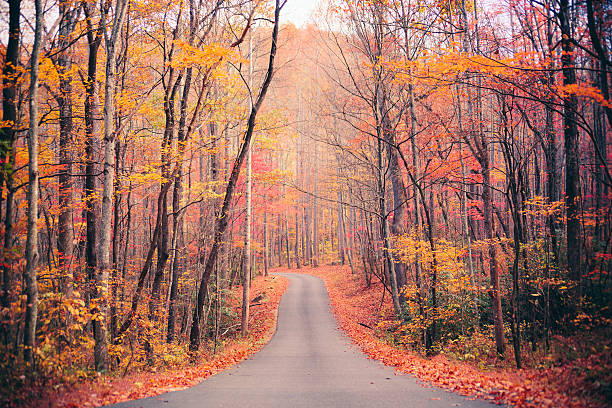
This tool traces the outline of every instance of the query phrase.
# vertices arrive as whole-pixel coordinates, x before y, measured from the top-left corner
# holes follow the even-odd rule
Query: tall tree
[[[570,277],[575,281],[579,281],[581,274],[581,260],[580,203],[581,198],[580,185],[580,162],[579,139],[577,124],[578,99],[575,93],[569,92],[563,99],[564,146],[565,154],[565,179],[567,222],[567,258]],[[573,0],[560,0],[560,7],[557,15],[562,33],[561,45],[562,49],[561,64],[563,75],[563,86],[571,86],[576,84],[575,59],[573,39],[572,17],[574,13],[574,5]]]
[[[57,98],[59,113],[59,163],[60,167],[58,179],[59,185],[58,193],[59,199],[58,232],[58,251],[59,265],[63,275],[62,289],[66,296],[70,297],[72,292],[73,220],[72,156],[73,136],[73,113],[71,61],[71,36],[78,21],[79,5],[73,5],[68,2],[59,2],[60,24],[58,34],[57,49],[57,55],[55,63],[59,78],[59,88]]]
[[[3,274],[1,303],[3,307],[9,307],[11,299],[10,292],[12,288],[13,272],[7,259],[12,243],[13,215],[13,150],[16,134],[16,129],[18,120],[17,111],[17,75],[19,63],[19,46],[21,39],[20,19],[21,11],[21,0],[10,0],[9,5],[9,18],[8,37],[2,74],[2,106],[3,110],[2,123],[0,127],[0,183],[0,191],[2,191],[6,182],[7,194],[4,226],[5,226],[2,257],[3,263],[2,270]],[[2,198],[0,195],[0,210]],[[4,332],[8,335],[8,329]]]
[[[117,41],[119,37],[127,8],[128,0],[116,0],[110,28],[104,30],[104,36],[106,48],[106,68],[104,110],[103,114],[104,122],[104,152],[102,206],[100,221],[100,226],[97,259],[96,284],[100,290],[98,294],[96,328],[94,353],[96,369],[102,371],[108,371],[108,344],[106,318],[108,302],[107,295],[111,263],[110,258],[111,232],[115,167],[115,149],[116,135],[114,126],[115,102],[115,53]]]
[[[26,310],[24,334],[24,359],[32,364],[34,357],[34,349],[36,341],[36,327],[38,312],[38,292],[37,269],[39,256],[38,249],[38,216],[39,184],[39,169],[38,165],[39,155],[39,103],[38,99],[39,65],[43,27],[43,11],[42,0],[35,0],[35,21],[34,40],[30,62],[29,109],[28,148],[28,169],[29,179],[27,197],[28,207],[26,254],[26,269],[24,274],[26,298]]]

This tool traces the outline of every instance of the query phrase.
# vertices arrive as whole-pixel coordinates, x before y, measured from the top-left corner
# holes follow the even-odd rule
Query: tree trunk
[[[91,19],[94,11],[91,3],[83,2],[83,10],[86,18],[88,47],[88,63],[87,78],[83,81],[85,89],[84,114],[85,122],[85,179],[83,196],[85,204],[86,234],[86,245],[85,252],[87,276],[89,285],[87,299],[97,298],[96,272],[97,260],[96,254],[97,240],[97,177],[96,173],[97,151],[97,118],[97,65],[98,53],[102,38],[102,31],[104,27],[104,18],[99,19],[98,26],[94,28]],[[94,336],[98,329],[98,320],[94,318],[93,323]],[[103,16],[108,11],[104,9]]]
[[[246,165],[246,181],[245,202],[246,206],[245,225],[243,269],[243,283],[241,317],[241,332],[242,336],[246,336],[248,332],[250,305],[251,264],[251,246],[252,214],[252,144],[250,140],[247,142]],[[249,36],[249,58],[248,77],[249,93],[252,89],[253,68],[255,63],[253,56],[253,33],[251,32]],[[252,96],[249,94],[249,111],[253,109],[252,102]]]
[[[246,208],[245,231],[245,242],[243,264],[243,287],[242,300],[241,333],[244,337],[248,332],[248,324],[250,308],[250,291],[251,269],[251,240],[252,208],[251,193],[252,185],[251,162],[251,145],[249,140],[249,146],[247,147],[246,168],[246,177],[247,181],[246,186]]]
[[[564,127],[566,180],[567,238],[568,269],[571,279],[576,282],[580,282],[581,272],[580,217],[580,202],[581,198],[580,187],[580,167],[579,138],[576,121],[576,114],[578,107],[577,97],[573,92],[563,98],[564,107],[563,111]],[[576,77],[574,57],[574,46],[571,40],[572,36],[570,20],[573,6],[569,0],[561,0],[558,16],[562,34],[561,44],[563,52],[561,58],[564,86],[576,84]]]
[[[173,242],[175,242],[173,259],[171,267],[171,278],[170,293],[168,305],[168,320],[166,342],[171,343],[174,338],[176,315],[176,305],[178,294],[179,281],[182,273],[182,258],[184,250],[184,228],[183,213],[179,211],[182,192],[182,170],[179,171],[174,181],[173,202],[173,214],[174,212],[173,229],[174,237]]]
[[[58,179],[59,184],[58,191],[59,204],[58,227],[58,238],[57,242],[59,263],[59,268],[62,274],[61,288],[65,296],[71,297],[73,284],[72,280],[73,230],[72,220],[73,216],[72,167],[72,155],[71,150],[73,126],[72,94],[71,59],[68,51],[70,36],[75,27],[77,10],[66,3],[60,3],[60,23],[58,48],[61,50],[57,57],[57,69],[59,77],[59,92],[58,97],[60,134],[59,135],[59,161],[60,167]]]
[[[337,210],[338,226],[337,230],[338,238],[338,251],[341,264],[344,265],[345,263],[345,247],[344,224],[344,218],[342,206],[342,193],[341,189],[337,189],[337,195],[338,205]]]
[[[170,158],[172,155],[171,149],[175,128],[175,100],[178,89],[182,81],[182,73],[173,82],[174,76],[174,68],[170,68],[169,84],[166,90],[164,103],[165,123],[164,135],[161,146],[162,181],[160,187],[157,212],[160,223],[160,229],[157,238],[157,262],[151,292],[151,296],[149,304],[149,317],[152,321],[157,319],[156,314],[160,301],[160,293],[165,267],[170,255],[168,250],[169,230],[168,200],[167,195],[169,187],[172,183],[172,178],[170,174]],[[185,84],[184,91],[186,90],[188,96],[190,84]]]
[[[117,334],[117,308],[118,264],[118,258],[121,247],[120,243],[121,213],[121,206],[122,196],[120,192],[119,194],[115,194],[115,204],[113,210],[112,256],[111,291],[110,318],[110,330],[111,338],[114,339]],[[117,142],[115,146],[115,168],[118,173],[120,167],[121,147],[121,143]],[[121,186],[119,177],[116,177],[114,191],[119,193],[121,190]]]
[[[9,164],[0,168],[0,208],[2,203],[2,192],[4,181],[6,181],[7,189],[7,195],[4,225],[5,225],[3,250],[2,255],[2,270],[3,274],[1,303],[4,308],[8,308],[13,298],[11,291],[13,284],[13,272],[10,266],[12,262],[7,258],[12,247],[13,207],[13,171],[15,156],[13,147],[15,139],[15,129],[18,120],[16,103],[17,85],[14,79],[19,65],[19,44],[21,40],[20,19],[20,12],[21,0],[9,0],[9,22],[8,33],[9,37],[5,51],[4,65],[2,75],[2,97],[3,119],[0,128],[0,162]],[[3,327],[6,345],[10,341],[9,334],[10,327]]]
[[[481,134],[482,144],[482,149],[479,161],[482,167],[483,187],[482,197],[483,205],[483,220],[486,237],[488,242],[489,264],[489,269],[491,284],[490,294],[492,302],[493,315],[496,347],[498,355],[503,356],[505,351],[504,329],[503,322],[499,276],[497,261],[495,238],[492,214],[492,207],[490,169],[488,145]]]
[[[251,140],[256,122],[257,113],[261,106],[264,100],[274,72],[274,61],[276,53],[279,24],[279,18],[281,7],[280,0],[276,0],[274,27],[272,33],[272,39],[268,67],[262,87],[256,101],[253,106],[247,124],[247,129],[245,133],[243,143],[239,153],[235,160],[226,188],[224,199],[219,216],[216,220],[213,242],[209,253],[203,274],[201,278],[198,290],[196,303],[193,310],[193,315],[190,336],[190,349],[192,352],[198,350],[200,343],[200,325],[206,292],[207,292],[208,282],[217,258],[223,235],[227,228],[229,212],[229,208],[232,199],[235,186]]]
[[[269,233],[267,215],[267,211],[264,209],[263,219],[264,237],[263,236],[264,242],[264,255],[263,259],[264,263],[264,276],[268,277],[269,273]]]
[[[179,280],[182,272],[182,256],[184,249],[184,245],[183,214],[180,205],[182,190],[183,166],[183,154],[188,135],[185,129],[187,112],[187,107],[192,78],[192,69],[190,68],[186,71],[185,82],[181,99],[178,139],[179,158],[176,164],[177,168],[177,173],[174,179],[173,201],[173,225],[174,243],[173,260],[171,266],[171,274],[170,293],[168,305],[168,312],[167,341],[169,344],[173,340],[175,328],[176,301],[178,293]],[[213,176],[218,179],[218,172],[215,167]],[[191,27],[195,23],[191,20]]]
[[[97,316],[94,335],[95,344],[94,349],[94,356],[97,371],[108,371],[108,345],[106,321],[107,317],[108,299],[107,300],[110,260],[111,232],[115,169],[114,170],[116,136],[113,124],[114,120],[115,54],[115,48],[117,40],[123,22],[128,0],[117,0],[110,35],[105,29],[106,58],[105,98],[104,105],[104,163],[103,168],[104,180],[103,185],[101,218],[99,236],[99,244],[97,258],[96,284],[100,290],[98,294],[97,308],[96,312]]]
[[[301,269],[301,263],[299,251],[299,231],[298,210],[297,201],[296,199],[295,216],[295,232],[294,255],[297,269]],[[291,264],[290,262],[289,251],[289,245],[288,232],[286,237],[287,245],[287,263],[289,269]],[[288,231],[288,225],[288,221],[286,218],[286,231]]]
[[[314,160],[313,183],[313,210],[312,208],[313,216],[313,236],[312,240],[313,252],[313,259],[312,264],[314,267],[318,267],[320,263],[319,236],[319,228],[318,205],[317,195],[318,165],[319,160],[318,155],[317,145],[315,140],[314,151]]]
[[[36,18],[34,40],[31,58],[29,95],[29,118],[28,141],[29,164],[28,166],[29,180],[27,196],[28,205],[26,255],[26,269],[24,273],[26,298],[26,306],[24,336],[24,360],[33,364],[38,307],[38,287],[36,270],[39,258],[38,249],[38,202],[39,198],[38,143],[38,111],[39,107],[38,100],[39,59],[41,47],[43,24],[43,9],[42,0],[35,0],[35,10]]]

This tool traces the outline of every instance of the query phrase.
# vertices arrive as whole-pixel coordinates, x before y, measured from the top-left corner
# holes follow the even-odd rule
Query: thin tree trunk
[[[24,337],[24,360],[33,364],[38,307],[38,287],[36,270],[39,258],[38,249],[38,202],[39,198],[38,143],[38,108],[38,93],[39,59],[41,47],[43,24],[43,9],[42,0],[35,0],[35,13],[36,17],[34,41],[31,58],[29,97],[29,118],[28,141],[29,164],[28,166],[29,180],[27,196],[28,206],[26,251],[26,269],[24,275],[25,280],[26,306]]]
[[[170,343],[174,340],[176,316],[176,305],[178,294],[179,281],[182,273],[182,259],[184,248],[184,224],[183,215],[180,209],[180,203],[182,192],[182,170],[179,170],[174,182],[173,201],[173,211],[174,215],[173,224],[173,231],[174,235],[173,242],[175,242],[173,259],[171,267],[171,278],[170,293],[168,305],[168,318],[166,342]]]
[[[576,121],[576,114],[578,106],[578,98],[573,92],[563,98],[564,106],[563,114],[564,122],[566,182],[567,232],[567,254],[569,274],[572,280],[579,282],[581,274],[580,216],[580,202],[581,198],[580,187],[580,165],[579,138]],[[563,52],[561,58],[564,86],[576,84],[576,74],[574,66],[574,47],[571,40],[572,36],[570,19],[573,7],[569,0],[561,0],[558,16],[562,34],[561,44]]]
[[[299,251],[299,231],[298,210],[297,201],[296,199],[295,216],[295,236],[294,255],[297,269],[301,269],[301,261]],[[287,263],[289,269],[291,264],[290,262],[289,251],[289,245],[288,232],[286,238],[287,244]],[[286,219],[286,231],[288,231],[288,225],[288,220]]]
[[[119,253],[121,249],[120,239],[121,217],[121,205],[122,197],[120,193],[115,195],[115,204],[113,210],[113,217],[112,250],[112,270],[110,286],[111,286],[110,322],[110,332],[111,338],[115,338],[117,334],[117,313],[118,259]],[[115,146],[115,168],[117,172],[119,171],[120,161],[120,155],[121,145],[118,141]],[[120,177],[116,177],[114,191],[119,193],[121,189]]]
[[[219,216],[216,221],[213,242],[210,250],[202,277],[199,284],[196,303],[194,307],[190,337],[190,349],[192,352],[198,350],[200,343],[200,325],[209,279],[216,261],[224,232],[227,228],[229,212],[229,208],[232,199],[235,186],[251,140],[256,122],[257,114],[264,100],[274,72],[274,60],[276,54],[280,11],[286,1],[276,0],[274,27],[272,33],[272,39],[268,67],[262,87],[255,103],[254,104],[249,117],[243,143],[239,153],[235,160],[228,182],[226,189],[223,204]]]
[[[263,219],[264,237],[263,236],[264,242],[264,255],[263,259],[264,263],[264,276],[268,277],[269,273],[269,236],[268,228],[267,211],[264,209]]]
[[[241,317],[241,335],[245,337],[248,332],[248,328],[250,309],[251,258],[252,209],[252,144],[250,140],[247,142],[246,165],[246,181],[245,202],[246,206],[245,225],[245,234],[243,266],[243,283]],[[249,62],[248,77],[249,93],[252,89],[253,67],[255,63],[253,56],[253,33],[251,32],[249,36]],[[252,102],[252,95],[249,95],[249,111],[253,109]]]
[[[64,296],[71,297],[73,281],[72,274],[73,236],[73,229],[72,220],[73,216],[72,165],[72,155],[71,150],[73,126],[72,91],[71,62],[68,50],[70,37],[76,23],[77,9],[72,7],[67,3],[60,3],[60,22],[58,47],[61,51],[57,57],[57,68],[59,79],[59,90],[58,97],[60,134],[59,135],[59,161],[60,167],[58,179],[59,184],[58,189],[59,208],[58,223],[58,238],[57,242],[59,263],[59,268],[62,274],[61,288]]]
[[[168,305],[168,316],[167,335],[166,339],[168,343],[173,341],[175,326],[176,302],[178,291],[179,280],[182,272],[182,254],[184,250],[183,214],[180,208],[180,204],[182,192],[183,166],[183,157],[188,135],[185,129],[187,112],[187,104],[190,91],[192,76],[192,69],[188,68],[185,78],[185,83],[181,100],[179,124],[178,141],[179,156],[176,164],[177,168],[177,173],[174,179],[173,201],[173,238],[174,246],[173,260],[171,266],[171,274],[170,293]],[[214,177],[218,177],[218,171],[215,171]],[[191,21],[191,26],[194,27],[194,21]]]
[[[319,236],[319,227],[318,204],[317,196],[318,194],[317,186],[318,172],[318,162],[319,162],[317,145],[315,140],[314,145],[314,161],[313,182],[313,195],[314,193],[312,210],[313,216],[313,236],[312,240],[313,252],[313,261],[312,263],[314,267],[318,267],[320,263]]]
[[[244,337],[248,332],[248,324],[250,308],[250,291],[251,269],[251,239],[252,209],[251,192],[252,186],[251,163],[251,145],[249,141],[246,160],[246,177],[247,181],[246,188],[246,209],[245,232],[245,242],[243,264],[243,281],[241,329],[241,333]]]
[[[278,262],[278,266],[281,267],[282,265],[282,260],[283,234],[283,230],[280,213],[277,218],[277,244],[278,253],[277,251]],[[290,268],[290,264],[289,263],[288,268]]]
[[[164,99],[165,126],[163,139],[161,145],[161,172],[163,180],[160,185],[160,191],[158,199],[157,216],[159,220],[160,229],[157,238],[157,261],[151,291],[151,296],[149,304],[149,320],[158,320],[156,315],[160,301],[159,296],[163,279],[164,272],[167,261],[170,255],[168,249],[169,231],[168,199],[167,195],[174,176],[170,177],[170,162],[172,142],[174,136],[175,126],[175,99],[183,77],[181,73],[174,81],[174,68],[171,67],[167,86]],[[189,92],[189,84],[186,84],[184,88]],[[175,37],[178,30],[178,23],[175,32]],[[181,166],[177,165],[177,171]]]
[[[486,237],[488,242],[489,264],[489,269],[491,284],[491,289],[490,294],[492,302],[496,349],[499,355],[503,357],[505,350],[505,346],[503,320],[500,289],[499,272],[497,262],[496,245],[493,241],[495,237],[493,226],[492,209],[491,186],[490,170],[488,144],[484,142],[481,156],[479,161],[482,167],[483,187],[482,197],[483,205],[483,220]]]
[[[344,238],[345,236],[346,244],[346,256],[348,260],[350,269],[351,269],[351,273],[354,274],[355,272],[355,268],[353,262],[353,249],[354,245],[352,239],[347,239],[348,237],[346,225],[346,221],[344,216],[344,212],[341,207],[341,211],[343,215],[342,219],[342,231]]]
[[[104,31],[106,47],[106,68],[104,114],[104,179],[102,197],[102,205],[97,260],[96,283],[100,290],[97,303],[98,307],[96,312],[99,316],[94,335],[95,344],[94,351],[96,370],[101,371],[108,371],[108,345],[106,321],[108,304],[107,298],[110,263],[111,232],[114,182],[115,173],[114,162],[116,136],[113,124],[114,120],[115,54],[115,48],[118,36],[122,26],[128,0],[117,0],[114,9],[115,13],[111,27],[111,32]]]
[[[337,230],[338,236],[338,251],[341,264],[344,265],[346,260],[345,259],[345,246],[344,223],[344,217],[342,207],[342,191],[338,188],[337,193],[338,205],[337,210],[338,226]]]

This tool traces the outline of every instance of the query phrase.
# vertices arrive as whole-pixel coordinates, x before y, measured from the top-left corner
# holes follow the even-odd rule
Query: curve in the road
[[[337,327],[337,322],[330,311],[328,295],[323,282],[315,276],[296,274],[283,274],[290,279],[290,284],[280,303],[277,330],[269,344],[257,354],[233,368],[218,374],[189,389],[168,393],[145,399],[118,404],[113,407],[176,407],[189,408],[228,407],[247,408],[302,407],[314,408],[319,407],[451,407],[490,408],[492,404],[482,401],[476,401],[432,387],[425,387],[413,377],[408,375],[395,375],[394,370],[376,361],[367,359]]]

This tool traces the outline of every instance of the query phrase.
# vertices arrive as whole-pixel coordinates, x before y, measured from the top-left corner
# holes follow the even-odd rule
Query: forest
[[[94,406],[146,395],[105,395],[87,405],[85,394],[137,376],[173,372],[176,384],[203,364],[226,368],[226,354],[235,362],[259,349],[273,333],[275,310],[286,284],[274,271],[316,274],[324,279],[338,315],[357,293],[372,295],[358,324],[380,344],[427,361],[461,362],[480,372],[548,378],[556,392],[570,397],[567,407],[612,405],[612,109],[611,86],[612,6],[605,0],[334,0],[320,1],[308,23],[298,27],[281,16],[294,0],[5,0],[0,6],[0,48],[2,76],[2,117],[0,131],[0,404],[5,405]],[[518,406],[547,406],[535,398],[498,400]]]

